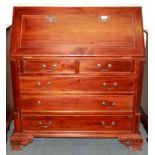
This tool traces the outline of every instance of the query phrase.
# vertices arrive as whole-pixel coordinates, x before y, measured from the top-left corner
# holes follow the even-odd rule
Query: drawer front
[[[101,77],[38,77],[26,76],[28,77],[21,76],[20,79],[20,91],[40,91],[44,92],[48,91],[53,92],[63,92],[78,93],[103,92],[124,92],[129,92],[133,93],[135,85],[134,84],[134,79],[132,78],[124,78],[118,77],[120,78],[112,77],[107,77],[109,78]]]
[[[52,131],[50,132],[58,130],[69,131],[75,130],[76,131],[115,131],[113,132],[122,131],[131,131],[133,126],[133,117],[131,116],[104,116],[96,115],[98,116],[92,115],[86,116],[82,115],[78,116],[71,116],[73,115],[65,116],[61,115],[55,116],[33,116],[23,115],[22,118],[23,130],[26,131]]]
[[[67,95],[48,95],[50,96],[44,95],[21,95],[21,110],[24,112],[48,112],[67,113],[71,112],[69,113],[94,112],[132,112],[134,96],[130,95],[123,95],[113,96],[109,95],[103,96],[95,95],[93,96],[89,95],[85,96]]]
[[[100,59],[96,60],[95,59],[93,60],[80,60],[80,72],[83,73],[90,73],[88,72],[93,73],[93,72],[96,73],[117,73],[121,72],[126,73],[132,73],[134,70],[134,61],[120,60],[114,60],[108,59],[110,60],[104,60]]]
[[[28,60],[30,61],[25,60],[24,62],[23,60],[23,72],[26,73],[74,73],[75,71],[75,61],[73,60],[65,60],[67,61],[61,60],[55,60],[49,61],[45,60],[47,61],[41,60],[38,61],[34,60],[32,61]]]

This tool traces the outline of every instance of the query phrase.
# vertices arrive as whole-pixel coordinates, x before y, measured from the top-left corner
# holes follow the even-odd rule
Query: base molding
[[[135,134],[137,135],[130,135],[120,136],[119,139],[120,143],[124,144],[125,146],[130,147],[132,151],[138,151],[142,150],[143,144],[143,139],[141,135]]]
[[[15,151],[20,150],[21,150],[21,147],[24,146],[28,145],[29,144],[33,141],[33,136],[25,133],[13,133],[13,134],[10,140],[12,150],[17,150]]]
[[[125,135],[120,134],[120,135],[116,137],[117,136],[112,135],[106,136],[104,137],[103,135],[102,138],[107,138],[107,137],[112,138],[118,138],[120,142],[121,143],[128,147],[130,147],[132,151],[140,151],[142,149],[143,145],[143,139],[141,135],[139,134],[123,134]],[[25,146],[31,143],[32,143],[33,139],[33,138],[37,137],[35,138],[44,137],[48,137],[44,135],[40,136],[42,135],[36,137],[36,135],[35,137],[32,133],[30,134],[31,133],[26,133],[14,132],[10,140],[12,150],[16,150],[17,151],[22,149],[22,146]],[[68,136],[61,136],[61,138],[66,137]],[[101,138],[101,137],[93,137],[96,138]],[[72,138],[77,138],[73,136],[72,136]],[[81,138],[80,137],[79,135],[78,138]],[[81,137],[82,138],[84,138],[84,136]],[[55,137],[57,136],[52,136]],[[71,136],[70,137],[71,139]],[[112,137],[113,136],[115,137]]]

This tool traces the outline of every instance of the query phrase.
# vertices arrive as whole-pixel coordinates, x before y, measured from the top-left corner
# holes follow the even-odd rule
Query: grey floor
[[[144,146],[142,151],[138,152],[133,152],[128,149],[130,148],[124,147],[126,146],[120,144],[117,139],[90,139],[62,138],[37,138],[32,141],[34,142],[30,144],[25,147],[23,147],[22,151],[12,151],[10,147],[10,143],[9,140],[11,135],[13,131],[13,124],[11,124],[10,129],[8,132],[8,139],[6,149],[6,154],[9,155],[147,155],[148,153],[148,144],[146,140],[147,136],[147,134],[142,124],[140,128],[141,133],[144,138]]]

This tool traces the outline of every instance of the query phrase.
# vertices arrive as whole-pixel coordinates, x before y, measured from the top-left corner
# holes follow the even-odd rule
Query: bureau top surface
[[[18,56],[144,56],[144,46],[143,31],[141,9],[140,7],[14,7],[12,32],[11,47],[11,57]]]

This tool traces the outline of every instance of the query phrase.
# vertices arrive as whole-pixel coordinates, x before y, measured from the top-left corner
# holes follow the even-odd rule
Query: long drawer
[[[44,93],[48,91],[53,92],[61,92],[80,93],[90,93],[90,92],[94,93],[103,92],[108,92],[114,93],[112,92],[118,93],[122,92],[123,93],[134,93],[135,84],[135,80],[133,78],[109,77],[45,77],[37,76],[39,77],[31,76],[21,76],[20,79],[20,91],[33,91],[44,92]]]
[[[106,116],[100,115],[94,116],[96,115],[84,116],[85,115],[77,116],[71,115],[65,116],[61,115],[53,116],[36,116],[26,115],[22,115],[22,121],[23,131],[40,131],[38,132],[45,131],[50,132],[58,130],[69,131],[112,131],[114,132],[127,131],[131,132],[133,128],[133,120],[134,122],[133,116]]]
[[[133,108],[134,96],[132,95],[83,95],[33,95],[29,94],[25,95],[21,94],[20,97],[20,104],[22,112],[46,112],[67,113],[80,113],[85,112],[83,113],[92,112],[119,112],[132,112]]]

